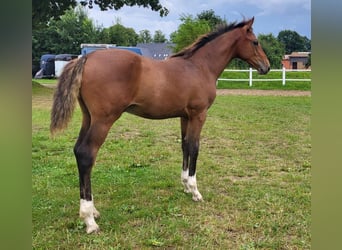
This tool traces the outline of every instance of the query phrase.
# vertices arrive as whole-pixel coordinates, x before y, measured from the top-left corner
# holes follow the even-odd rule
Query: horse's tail
[[[51,115],[50,131],[53,136],[57,131],[65,129],[72,117],[73,112],[75,108],[77,99],[81,85],[83,69],[86,61],[86,56],[82,56],[81,58],[77,59],[71,61],[65,66],[63,71],[59,78],[57,88],[54,94]]]

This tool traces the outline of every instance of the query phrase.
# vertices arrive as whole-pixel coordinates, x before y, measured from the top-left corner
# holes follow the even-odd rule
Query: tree
[[[209,32],[209,31],[214,29],[218,25],[227,23],[225,20],[214,14],[216,13],[212,10],[208,10],[200,12],[195,18],[190,15],[184,15],[180,17],[182,24],[178,28],[178,30],[174,32],[170,35],[170,39],[175,45],[174,52],[178,52],[185,47],[193,43],[199,36]]]
[[[142,30],[139,32],[139,36],[138,41],[141,43],[150,43],[152,42],[152,38],[151,34],[149,30]]]
[[[281,61],[285,52],[285,50],[283,44],[275,37],[270,33],[271,34],[265,35],[261,34],[257,37],[264,50],[270,62],[271,68],[281,68],[282,66]]]
[[[39,0],[33,0],[32,3],[32,24],[33,30],[46,25],[50,20],[51,19],[57,19],[65,13],[69,8],[73,8],[77,5],[77,1],[75,0],[47,0],[43,1]]]
[[[47,25],[51,18],[54,19],[58,19],[62,15],[70,8],[76,7],[78,1],[74,0],[32,0],[32,25],[33,29],[43,26]],[[104,10],[113,9],[117,10],[121,8],[125,5],[130,6],[140,6],[144,7],[149,8],[154,11],[158,11],[161,17],[168,15],[169,10],[160,4],[159,0],[94,0],[84,0],[79,2],[80,4],[92,8],[94,4],[99,6],[101,10],[106,11]]]
[[[139,36],[136,33],[133,28],[128,28],[117,22],[116,24],[108,28],[104,28],[104,32],[108,32],[109,41],[106,42],[109,43],[115,44],[119,46],[134,46],[137,44]]]
[[[280,42],[284,44],[285,48],[285,53],[287,54],[291,54],[292,52],[305,51],[311,50],[311,43],[308,38],[300,36],[296,31],[286,30],[282,30],[284,31],[280,31],[277,38]]]
[[[311,40],[305,36],[303,37],[304,43],[304,51],[309,52],[311,52]]]
[[[32,66],[39,69],[40,59],[40,57],[44,54],[50,53],[54,53],[51,49],[51,44],[53,44],[55,40],[58,40],[56,30],[51,29],[47,28],[48,29],[38,30],[33,30],[32,33]]]
[[[167,42],[167,40],[161,30],[156,30],[154,35],[153,38],[153,42],[158,43],[163,43]]]
[[[179,26],[177,31],[173,32],[170,36],[171,41],[175,44],[175,47],[173,48],[174,52],[177,52],[189,45],[193,43],[199,36],[204,34],[210,31],[210,26],[206,20],[202,20],[197,18],[193,18],[190,14],[186,16],[182,16],[180,21],[184,22]]]
[[[96,1],[90,0],[84,0],[80,1],[81,5],[86,6],[87,6],[92,9],[94,3],[99,6],[102,11],[113,9],[117,10],[121,8],[125,5],[130,6],[140,6],[144,7],[149,8],[154,11],[159,11],[160,16],[162,17],[168,15],[169,11],[167,8],[162,6],[159,2],[159,0],[94,0]]]
[[[222,19],[220,16],[216,15],[215,14],[214,10],[210,9],[212,10],[207,10],[203,11],[199,14],[197,16],[198,19],[201,20],[207,21],[211,29],[213,29],[219,25],[221,24],[225,24],[227,23],[226,20]]]
[[[51,28],[56,30],[59,39],[55,41],[54,48],[55,53],[65,53],[80,54],[80,43],[95,43],[98,31],[93,24],[92,20],[88,18],[86,10],[83,8],[79,7],[74,10],[70,9],[62,16],[61,15],[60,20],[57,20],[52,23]]]
[[[305,68],[309,68],[311,65],[311,52],[309,55],[308,61],[305,66],[307,67]]]
[[[59,19],[52,19],[45,28],[32,30],[32,61],[33,65],[39,64],[40,56],[47,53],[58,54],[65,53],[76,54],[80,54],[80,43],[96,43],[100,33],[100,29],[95,26],[90,18],[88,18],[86,10],[81,7],[67,10]]]
[[[270,62],[271,68],[281,68],[282,66],[281,61],[284,54],[284,47],[271,33],[267,35],[261,34],[258,35],[258,39],[262,47]],[[237,59],[233,59],[231,63],[229,64],[229,68],[240,69],[244,69],[249,68],[249,66],[246,62],[236,58]]]
[[[227,68],[234,69],[246,69],[250,67],[247,62],[244,61],[238,58],[234,58],[229,64],[228,66],[227,64]]]

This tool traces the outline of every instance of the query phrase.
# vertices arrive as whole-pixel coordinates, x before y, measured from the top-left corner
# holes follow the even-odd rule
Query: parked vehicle
[[[41,56],[40,65],[40,70],[35,74],[35,78],[54,78],[55,76],[55,55],[53,54],[45,54]]]
[[[55,56],[55,76],[58,77],[60,76],[64,67],[67,63],[73,59],[77,58],[78,56],[79,55],[67,54],[59,54]]]

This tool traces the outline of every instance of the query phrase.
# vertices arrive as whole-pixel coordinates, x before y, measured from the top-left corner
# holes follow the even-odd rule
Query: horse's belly
[[[147,106],[136,104],[132,104],[124,111],[141,117],[142,117],[150,119],[164,119],[178,117],[184,116],[186,115],[184,109],[180,108],[173,108],[163,107],[162,104],[158,105],[151,106]]]

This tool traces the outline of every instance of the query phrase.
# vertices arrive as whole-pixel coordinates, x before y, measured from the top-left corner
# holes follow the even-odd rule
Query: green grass
[[[219,81],[217,88],[222,89],[253,89],[276,90],[311,90],[311,81],[286,81],[285,87],[282,85],[282,81],[254,81],[251,88],[249,85],[249,80],[242,81],[236,82],[232,81],[228,82],[229,81]],[[219,78],[230,79],[249,79],[249,72],[223,72]],[[282,79],[282,72],[274,72],[270,71],[267,75],[260,75],[256,72],[253,71],[252,78],[261,80],[264,79]],[[311,79],[311,72],[286,72],[286,79]]]
[[[96,235],[86,235],[84,223],[78,218],[79,199],[78,175],[72,150],[77,136],[81,120],[80,109],[76,110],[69,129],[52,140],[49,135],[49,116],[52,94],[51,90],[35,85],[33,89],[32,107],[32,249],[259,249],[310,249],[310,234],[311,216],[310,212],[311,144],[310,129],[311,97],[218,96],[210,110],[202,134],[197,176],[199,189],[205,200],[202,204],[193,202],[190,195],[183,193],[180,181],[181,164],[180,131],[178,119],[153,121],[125,114],[115,123],[99,153],[92,175],[93,192],[96,206],[102,217],[97,221],[102,231]]]
[[[33,79],[31,80],[40,84],[55,84],[57,83],[57,79]]]

